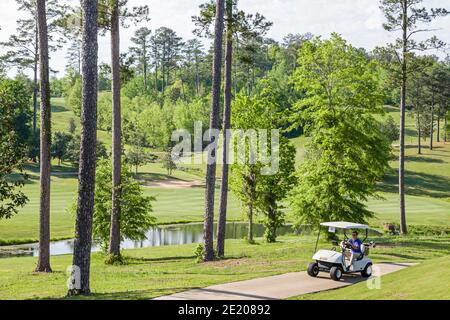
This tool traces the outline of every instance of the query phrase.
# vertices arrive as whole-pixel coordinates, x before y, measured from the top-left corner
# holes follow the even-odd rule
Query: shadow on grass
[[[410,162],[431,163],[443,163],[446,162],[441,159],[432,158],[420,156],[407,156],[405,159],[405,161]]]
[[[52,113],[66,112],[70,110],[62,106],[56,105],[52,105]]]
[[[186,181],[166,174],[156,173],[139,173],[134,177],[138,180],[141,180],[146,182],[161,181],[167,180]]]
[[[195,256],[176,256],[172,257],[153,258],[135,257],[126,257],[127,264],[139,264],[145,262],[162,262],[173,261],[186,260],[190,260],[194,261],[196,259]]]
[[[427,196],[437,198],[445,198],[450,197],[450,179],[442,176],[424,173],[420,173],[411,171],[406,171],[405,174],[406,194],[414,196]],[[383,182],[378,185],[378,190],[382,192],[393,193],[398,193],[398,171],[393,170],[388,173]]]
[[[409,260],[417,260],[421,261],[426,260],[426,258],[410,255],[398,253],[383,253],[378,255],[383,256],[387,256],[400,259]]]

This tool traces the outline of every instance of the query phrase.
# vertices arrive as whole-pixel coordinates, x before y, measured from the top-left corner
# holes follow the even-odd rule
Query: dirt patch
[[[147,182],[145,186],[162,188],[175,189],[182,189],[186,188],[203,187],[204,183],[201,181],[186,181],[182,180],[168,179],[170,180],[166,180]]]

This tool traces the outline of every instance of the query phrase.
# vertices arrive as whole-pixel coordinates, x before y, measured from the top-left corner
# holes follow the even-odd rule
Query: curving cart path
[[[317,278],[312,278],[305,272],[297,272],[236,282],[217,285],[199,289],[195,289],[157,298],[154,300],[269,300],[284,299],[305,294],[345,287],[366,280],[358,275],[344,275],[341,281],[337,282],[330,279],[329,275],[321,272]],[[374,277],[379,277],[408,267],[414,265],[409,263],[380,263],[374,265]],[[373,277],[367,281],[374,283]]]

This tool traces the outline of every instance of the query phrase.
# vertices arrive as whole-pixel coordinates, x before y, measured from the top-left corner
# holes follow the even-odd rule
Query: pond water
[[[161,226],[150,229],[146,235],[147,239],[142,241],[138,241],[126,240],[122,242],[121,249],[135,249],[139,248],[199,243],[203,242],[203,224],[197,223],[185,224]],[[11,246],[0,249],[0,257],[23,256],[38,256],[38,244]],[[226,239],[243,239],[247,236],[248,227],[247,223],[233,222],[228,222],[226,229]],[[51,255],[58,255],[73,254],[74,240],[59,241],[51,242],[50,249]],[[253,229],[254,237],[262,237],[264,233],[264,226],[260,224],[254,224]],[[282,235],[294,232],[292,226],[287,225],[278,229],[277,234]],[[93,243],[92,252],[96,252],[101,250],[100,245]],[[214,226],[214,236],[216,233],[216,223]]]

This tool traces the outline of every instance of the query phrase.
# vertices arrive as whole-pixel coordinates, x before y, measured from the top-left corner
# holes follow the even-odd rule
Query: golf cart
[[[361,273],[362,276],[367,278],[372,275],[372,261],[368,258],[369,251],[369,247],[375,247],[374,242],[365,243],[367,240],[369,227],[366,225],[347,222],[326,222],[320,224],[316,244],[314,258],[315,262],[309,264],[307,271],[311,277],[317,277],[320,272],[329,272],[332,279],[336,281],[340,280],[343,274]],[[340,244],[336,241],[333,241],[333,248],[330,250],[317,250],[321,227],[328,227],[328,231],[334,233],[338,230],[343,230],[344,239]],[[349,239],[346,232],[358,229],[365,230],[365,237],[361,245],[361,253],[357,258],[352,250],[352,246],[349,242]],[[337,252],[336,246],[340,246],[341,252]]]

